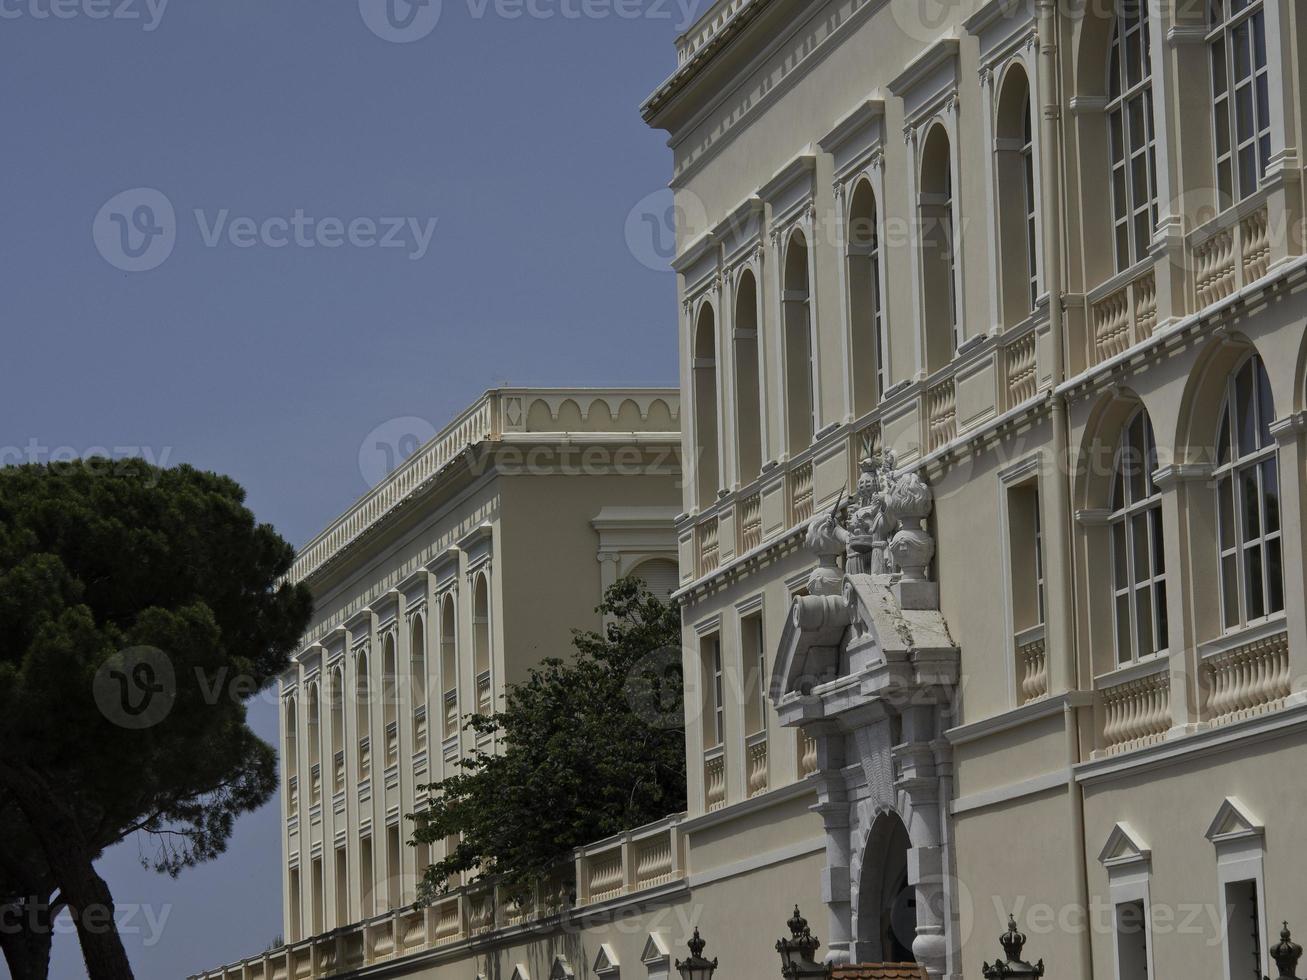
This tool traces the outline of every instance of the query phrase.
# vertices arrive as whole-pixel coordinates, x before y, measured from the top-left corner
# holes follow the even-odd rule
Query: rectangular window
[[[1263,976],[1262,967],[1261,938],[1263,931],[1257,893],[1257,880],[1249,879],[1225,883],[1226,917],[1226,949],[1231,980],[1257,980]]]
[[[1149,980],[1148,961],[1148,935],[1146,909],[1143,899],[1116,904],[1114,922],[1117,957],[1117,980]]]
[[[1037,482],[1034,478],[1008,488],[1008,511],[1009,551],[1012,611],[1014,628],[1018,634],[1044,624],[1045,616],[1045,595],[1043,542],[1040,513],[1040,501]]]
[[[360,909],[362,918],[367,919],[372,917],[376,912],[375,904],[372,838],[368,836],[360,839]]]
[[[311,870],[311,934],[315,936],[319,935],[325,931],[325,892],[323,862],[318,858],[312,861]]]
[[[704,748],[714,748],[723,745],[725,735],[724,712],[724,677],[720,639],[718,635],[714,634],[701,640],[701,653],[704,670],[705,690],[704,721]]]
[[[398,909],[402,903],[401,896],[401,887],[402,879],[400,833],[398,826],[387,827],[387,910]]]
[[[342,847],[335,849],[335,926],[338,928],[350,923],[349,900],[348,861],[346,848]]]
[[[759,612],[740,619],[741,643],[746,671],[745,736],[751,736],[765,730],[767,697],[766,682],[766,651],[764,646],[762,617]]]
[[[302,937],[301,923],[302,919],[300,873],[298,868],[292,868],[289,873],[289,902],[286,942],[291,943],[298,942]]]

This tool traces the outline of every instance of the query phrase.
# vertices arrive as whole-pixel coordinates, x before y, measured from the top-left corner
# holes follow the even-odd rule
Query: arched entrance
[[[912,950],[917,924],[915,888],[909,884],[907,871],[908,853],[911,844],[906,828],[897,813],[881,812],[876,817],[867,835],[859,875],[854,962],[915,962]]]

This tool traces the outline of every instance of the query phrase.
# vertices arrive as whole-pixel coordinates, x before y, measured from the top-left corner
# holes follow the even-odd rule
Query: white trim
[[[961,725],[945,731],[944,736],[954,746],[962,745],[998,734],[1062,712],[1066,706],[1083,707],[1093,704],[1093,694],[1085,691],[1073,691],[1028,702],[1016,708],[967,724]]]
[[[1086,785],[1112,780],[1126,774],[1136,774],[1162,768],[1171,769],[1178,760],[1192,761],[1257,742],[1296,734],[1307,728],[1307,701],[1289,705],[1275,713],[1196,732],[1117,756],[1082,763],[1074,767],[1076,782]]]

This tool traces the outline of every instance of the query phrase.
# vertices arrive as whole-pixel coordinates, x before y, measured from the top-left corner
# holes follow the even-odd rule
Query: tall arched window
[[[791,456],[799,453],[811,444],[815,430],[815,403],[813,383],[813,344],[810,308],[809,249],[805,236],[801,231],[794,231],[786,248],[783,272],[783,293],[782,298],[786,387],[785,391],[787,450]]]
[[[427,675],[424,618],[421,614],[413,617],[410,626],[410,678],[411,698],[413,709],[413,744],[415,752],[424,752],[427,746]]]
[[[1222,624],[1228,630],[1282,611],[1284,604],[1279,496],[1278,450],[1269,428],[1275,417],[1270,385],[1260,357],[1250,356],[1228,380],[1217,442],[1217,467],[1215,473],[1218,510],[1218,536],[1222,585]]]
[[[370,708],[371,694],[367,651],[361,651],[358,656],[355,668],[356,728],[358,740],[358,760],[359,777],[365,779],[370,776],[371,747],[370,736]]]
[[[318,685],[314,683],[309,685],[307,697],[307,713],[306,736],[308,744],[308,759],[310,775],[310,804],[314,805],[321,802],[322,786],[321,753],[321,738],[320,717],[321,709]]]
[[[493,710],[493,696],[491,682],[491,664],[489,598],[487,577],[483,574],[477,576],[474,589],[473,610],[473,641],[476,676],[476,697],[477,713],[488,714]]]
[[[333,773],[332,778],[333,793],[344,789],[345,777],[344,744],[345,735],[344,726],[344,687],[345,677],[343,667],[337,666],[331,673],[328,690],[328,696],[330,707],[330,731]]]
[[[736,430],[739,476],[742,483],[751,483],[761,472],[763,458],[759,370],[758,323],[758,294],[756,280],[752,270],[741,273],[735,295],[733,344],[734,362]]]
[[[292,697],[286,700],[285,705],[283,747],[283,765],[287,786],[287,811],[292,815],[298,812],[298,730],[297,707],[296,700]]]
[[[717,363],[716,319],[711,305],[704,304],[697,318],[694,335],[692,376],[695,418],[697,486],[697,500],[700,507],[709,507],[716,499],[717,491],[721,487],[718,462]]]
[[[1116,266],[1118,271],[1125,270],[1148,255],[1157,219],[1155,145],[1153,117],[1149,11],[1147,0],[1119,0],[1109,52],[1106,108],[1111,169],[1111,188]]]
[[[456,650],[456,613],[453,593],[446,593],[441,602],[440,635],[441,670],[441,688],[443,692],[443,710],[444,738],[450,738],[457,734],[459,727],[458,692]]]
[[[956,294],[956,250],[954,238],[954,202],[952,181],[950,140],[942,124],[931,127],[923,142],[919,204],[922,270],[922,307],[924,316],[926,367],[929,373],[944,367],[951,361],[959,343],[958,298]]]
[[[1168,638],[1164,544],[1160,493],[1153,480],[1157,457],[1152,427],[1146,411],[1141,408],[1126,422],[1116,454],[1111,501],[1111,544],[1113,575],[1116,664],[1126,664],[1168,649]]]
[[[1001,271],[999,284],[1003,322],[1009,327],[1021,322],[1033,311],[1039,295],[1035,169],[1030,87],[1025,71],[1019,64],[1014,64],[1005,75],[997,109],[995,163],[998,186]]]
[[[880,287],[880,239],[875,195],[870,181],[862,180],[855,187],[851,199],[848,222],[847,261],[850,317],[854,410],[860,416],[874,409],[886,388],[883,342],[882,305]]]
[[[1210,0],[1208,40],[1212,83],[1215,161],[1218,187],[1223,205],[1243,199],[1257,190],[1265,174],[1270,154],[1269,76],[1262,3],[1245,0]]]
[[[398,762],[398,723],[397,718],[398,702],[395,638],[393,631],[387,634],[383,643],[383,663],[382,686],[384,736],[385,740],[385,757],[387,767]]]

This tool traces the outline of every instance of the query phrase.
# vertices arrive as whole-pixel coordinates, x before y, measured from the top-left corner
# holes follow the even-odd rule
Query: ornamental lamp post
[[[986,980],[1019,980],[1023,978],[1043,978],[1045,970],[1043,959],[1032,965],[1020,958],[1027,937],[1018,931],[1013,915],[1009,915],[1008,930],[999,939],[1005,955],[1005,961],[996,960],[992,966],[986,961],[983,965],[982,973]]]
[[[782,976],[787,980],[807,980],[826,977],[828,972],[825,965],[816,962],[814,955],[820,944],[819,939],[813,935],[807,921],[801,914],[797,904],[792,917],[787,922],[791,935],[788,939],[783,938],[777,941],[776,950],[780,954],[782,965]]]
[[[1292,941],[1290,931],[1285,920],[1280,936],[1280,942],[1271,948],[1269,952],[1279,971],[1279,980],[1298,980],[1296,973],[1297,964],[1303,953],[1303,947]]]
[[[682,980],[711,980],[714,972],[718,965],[717,957],[709,960],[702,956],[706,943],[700,936],[699,930],[696,926],[692,937],[687,943],[691,955],[684,960],[675,960],[675,966]]]

